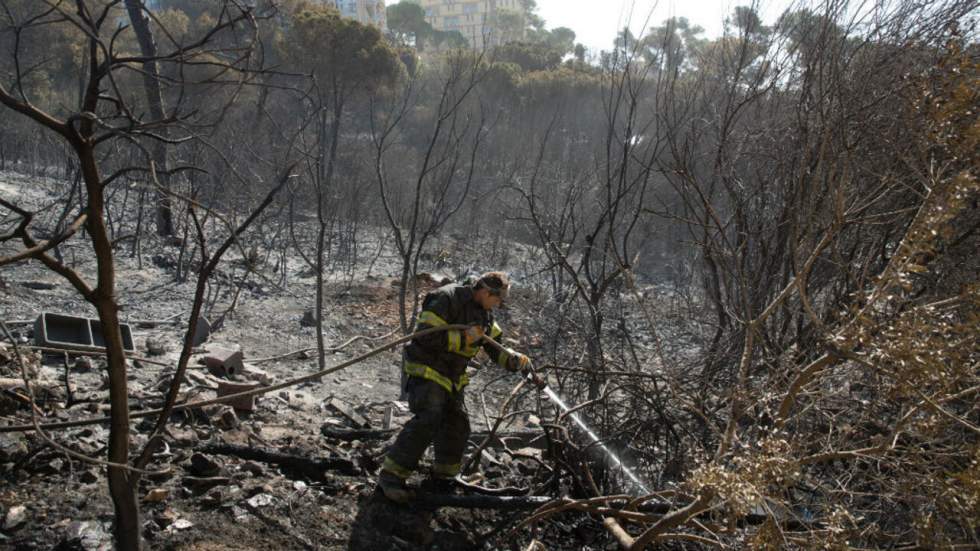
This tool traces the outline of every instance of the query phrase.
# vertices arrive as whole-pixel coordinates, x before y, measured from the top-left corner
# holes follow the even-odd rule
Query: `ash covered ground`
[[[172,416],[163,446],[141,480],[140,494],[146,542],[152,549],[454,549],[526,547],[533,536],[528,530],[509,532],[527,514],[451,509],[428,511],[395,506],[376,495],[373,479],[394,432],[410,415],[404,402],[398,402],[400,349],[395,348],[314,382],[258,396],[250,413],[223,404],[190,409]],[[296,353],[315,346],[315,329],[308,323],[315,294],[315,277],[302,260],[290,257],[285,284],[268,267],[249,274],[240,255],[231,253],[210,282],[208,319],[220,322],[207,341],[196,348],[179,396],[182,402],[212,398],[222,377],[199,364],[209,352],[220,347],[242,351],[247,370],[233,379],[272,384],[317,371],[316,352]],[[103,467],[75,459],[33,433],[0,433],[0,546],[16,549],[111,549],[112,508]],[[65,280],[34,260],[3,267],[0,273],[0,313],[23,350],[38,402],[36,413],[42,423],[107,416],[109,387],[103,359],[28,350],[34,343],[33,322],[43,311],[96,318],[96,313]],[[174,276],[181,257],[178,243],[164,243],[149,236],[136,257],[123,245],[116,252],[117,291],[123,320],[133,328],[135,350],[128,367],[131,410],[151,409],[162,405],[179,354],[194,291],[194,273],[182,283]],[[367,243],[363,263],[350,270],[331,273],[325,286],[324,327],[328,366],[338,365],[398,336],[396,257],[382,245]],[[480,468],[486,486],[542,487],[541,417],[553,411],[533,392],[523,392],[521,411],[498,428],[531,436],[506,446],[492,445],[481,455]],[[476,445],[519,378],[495,368],[484,357],[467,394]],[[543,524],[534,537],[549,534],[551,548],[604,548],[612,544],[588,516]],[[66,183],[8,173],[0,175],[0,193],[41,211],[65,190]],[[4,344],[0,378],[8,380],[0,406],[3,425],[29,422],[30,413],[10,342]],[[75,452],[98,458],[104,457],[109,425],[101,423],[49,432],[51,439]],[[533,352],[540,339],[524,326],[534,307],[529,293],[524,307],[519,292],[513,306],[497,316],[517,346]],[[244,448],[310,460],[331,459],[345,466],[312,472],[233,454]],[[89,243],[82,234],[60,247],[59,254],[79,273],[92,279],[96,265]],[[142,450],[155,417],[132,419],[132,453]],[[421,291],[438,283],[423,277]],[[350,430],[370,431],[360,438]],[[0,254],[15,250],[8,242]]]

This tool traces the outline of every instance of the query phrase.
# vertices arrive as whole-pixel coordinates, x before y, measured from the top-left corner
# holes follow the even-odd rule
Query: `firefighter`
[[[456,324],[471,326],[466,330],[447,330],[415,338],[404,349],[404,371],[407,376],[406,389],[410,411],[415,415],[403,427],[386,457],[377,483],[385,496],[392,501],[404,503],[414,497],[405,482],[415,469],[428,446],[433,444],[435,457],[430,485],[435,491],[450,491],[453,486],[453,479],[459,474],[462,458],[470,432],[470,426],[464,402],[464,390],[468,382],[465,368],[482,347],[497,365],[512,371],[524,370],[531,364],[527,356],[508,349],[501,351],[485,343],[482,336],[486,335],[499,342],[502,331],[494,320],[493,311],[508,297],[509,277],[504,272],[487,272],[471,285],[449,284],[434,290],[426,295],[418,321],[418,330]]]

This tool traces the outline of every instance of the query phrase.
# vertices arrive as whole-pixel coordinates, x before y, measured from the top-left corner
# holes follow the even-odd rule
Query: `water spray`
[[[545,393],[547,397],[567,414],[589,437],[593,443],[598,445],[603,452],[611,459],[615,466],[623,472],[635,486],[645,494],[651,493],[648,488],[631,469],[627,467],[619,457],[601,441],[601,440],[589,427],[578,414],[573,411],[558,395],[531,367],[525,371],[525,378]]]
[[[593,444],[597,444],[602,451],[611,459],[615,466],[625,474],[633,484],[637,488],[645,494],[651,494],[649,489],[630,468],[626,466],[620,458],[610,449],[599,438],[573,409],[567,405],[555,391],[549,387],[544,380],[535,370],[530,362],[521,370],[526,379],[546,394],[548,398],[568,415],[588,436]],[[483,336],[484,340],[499,351],[514,354],[512,350],[507,349],[488,336]]]

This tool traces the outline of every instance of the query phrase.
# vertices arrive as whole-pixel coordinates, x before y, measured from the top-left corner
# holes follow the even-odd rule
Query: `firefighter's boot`
[[[443,495],[450,495],[454,494],[458,486],[456,481],[454,478],[433,476],[425,481],[421,488],[429,493]]]
[[[414,492],[406,485],[406,481],[402,478],[392,473],[386,471],[382,471],[378,479],[378,486],[386,498],[394,502],[403,504],[411,501],[414,497]]]

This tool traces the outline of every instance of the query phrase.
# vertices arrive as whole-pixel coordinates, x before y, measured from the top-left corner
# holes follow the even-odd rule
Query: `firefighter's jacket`
[[[447,330],[415,338],[406,346],[404,370],[408,375],[431,380],[450,392],[459,391],[468,384],[466,369],[470,361],[479,352],[480,342],[468,347],[462,330]],[[448,284],[426,294],[419,317],[417,330],[455,324],[482,326],[486,334],[499,342],[502,331],[494,320],[491,312],[482,308],[474,299],[474,290],[470,285]],[[508,353],[500,351],[483,342],[482,347],[494,362],[507,369]]]

